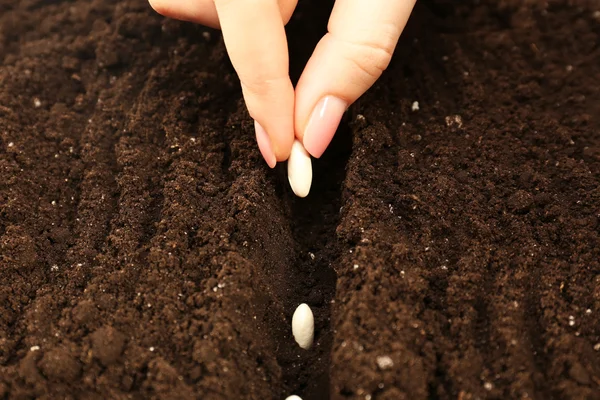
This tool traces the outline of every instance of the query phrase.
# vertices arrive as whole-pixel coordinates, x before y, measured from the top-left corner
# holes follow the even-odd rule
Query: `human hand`
[[[254,120],[258,146],[268,165],[273,168],[277,162],[288,160],[295,137],[301,142],[312,157],[320,158],[331,141],[346,109],[373,85],[387,67],[416,0],[336,0],[328,25],[328,33],[321,39],[303,71],[295,90],[289,76],[289,58],[284,26],[290,20],[298,0],[149,0],[152,7],[164,16],[197,23],[222,30],[224,41],[233,66],[240,79],[244,98],[250,115]]]

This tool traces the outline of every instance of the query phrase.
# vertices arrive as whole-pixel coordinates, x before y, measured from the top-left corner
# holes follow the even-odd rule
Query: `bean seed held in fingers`
[[[298,197],[306,197],[309,193],[312,181],[312,163],[310,155],[299,140],[295,140],[288,161],[288,178],[291,188]]]

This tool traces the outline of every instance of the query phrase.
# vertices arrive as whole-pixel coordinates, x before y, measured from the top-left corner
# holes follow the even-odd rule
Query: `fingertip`
[[[149,0],[149,4],[154,11],[163,16],[169,18],[196,23],[212,28],[219,29],[220,25],[215,6],[213,0],[196,0],[189,2],[175,2],[171,0]]]
[[[163,0],[149,0],[149,4],[154,11],[159,14],[166,17],[173,17],[176,13],[174,12],[170,2]]]
[[[260,152],[267,164],[270,168],[274,168],[276,166],[277,160],[272,148],[271,140],[264,128],[255,120],[254,122],[256,139]]]
[[[275,156],[278,162],[282,162],[287,160],[289,158],[294,140],[294,137],[291,131],[281,135],[274,135],[272,139],[274,143],[274,150]]]
[[[272,81],[260,86],[261,90],[252,90],[246,85],[242,84],[242,88],[244,99],[250,115],[262,129],[270,144],[271,153],[278,162],[286,161],[289,157],[294,139],[294,91],[290,80],[288,78],[279,80],[275,85]]]

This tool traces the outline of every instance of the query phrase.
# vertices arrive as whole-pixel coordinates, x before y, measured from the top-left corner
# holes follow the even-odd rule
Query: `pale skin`
[[[258,146],[267,164],[272,168],[279,162],[287,160],[296,137],[313,157],[319,158],[327,148],[337,129],[344,111],[371,87],[387,67],[416,0],[336,0],[328,25],[328,31],[315,48],[295,88],[290,79],[287,41],[284,28],[296,7],[297,0],[149,0],[152,7],[159,13],[167,17],[193,22],[222,30],[224,41],[233,66],[240,79],[244,99],[250,115],[254,120]]]

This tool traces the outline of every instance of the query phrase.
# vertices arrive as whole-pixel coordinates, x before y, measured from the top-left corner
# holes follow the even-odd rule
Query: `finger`
[[[171,18],[195,23],[218,29],[220,28],[219,20],[214,2],[214,0],[149,0],[151,7],[158,13],[164,16]],[[289,21],[297,4],[297,0],[279,0],[280,13],[285,25]]]
[[[214,0],[187,0],[183,1],[177,0],[149,0],[151,7],[158,13],[164,16],[175,19],[192,22],[214,28],[219,28],[220,26],[214,2]]]
[[[243,95],[249,112],[256,123],[256,131],[258,144],[268,164],[273,167],[276,161],[285,161],[289,156],[294,138],[293,118],[294,108],[294,91],[289,75],[289,65],[287,41],[278,3],[274,0],[214,0],[223,33],[224,42],[233,65],[241,81]]]
[[[296,136],[302,141],[307,151],[316,158],[321,156],[329,144],[346,109],[366,91],[370,88],[388,66],[400,35],[404,28],[414,5],[416,0],[375,0],[371,1],[355,0],[337,0],[329,20],[328,33],[321,39],[303,72],[296,88],[295,123]]]

